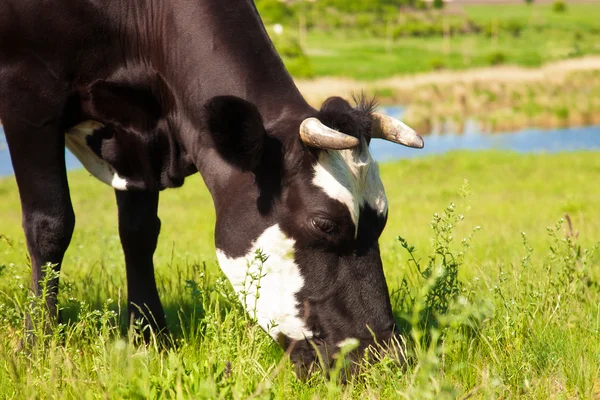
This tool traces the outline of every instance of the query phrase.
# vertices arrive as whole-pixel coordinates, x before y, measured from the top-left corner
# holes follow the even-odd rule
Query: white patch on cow
[[[315,166],[315,172],[313,183],[317,186],[322,188],[328,196],[341,202],[347,207],[357,230],[360,213],[360,207],[366,204],[383,216],[387,211],[388,205],[383,184],[380,179],[378,166],[371,156],[366,140],[362,139],[359,147],[346,150],[332,150],[322,151]]]
[[[251,316],[256,317],[258,324],[276,340],[280,333],[292,339],[300,340],[313,337],[312,332],[306,328],[304,321],[298,315],[298,302],[295,295],[303,288],[304,280],[294,259],[294,240],[287,237],[280,229],[278,225],[273,225],[264,231],[261,235],[253,244],[247,255],[239,258],[230,258],[222,251],[217,248],[217,255],[221,269],[226,275],[247,311]],[[256,259],[256,252],[257,248],[268,257],[264,264]]]
[[[79,160],[89,173],[102,182],[119,190],[127,190],[127,182],[124,178],[120,177],[114,168],[108,163],[93,152],[91,148],[87,145],[87,137],[93,135],[94,131],[103,127],[101,123],[94,121],[85,121],[66,131],[65,142],[66,146]]]

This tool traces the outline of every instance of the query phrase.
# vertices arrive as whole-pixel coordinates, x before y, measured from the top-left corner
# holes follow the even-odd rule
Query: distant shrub
[[[289,73],[293,76],[299,78],[310,78],[314,77],[314,73],[311,62],[308,57],[303,57],[301,58],[291,59],[285,60],[284,58],[284,62]]]
[[[296,77],[303,78],[309,78],[314,76],[313,70],[308,56],[304,52],[297,38],[292,35],[283,33],[283,35],[271,35],[272,39],[277,50],[290,74]]]
[[[554,109],[554,113],[557,118],[562,121],[565,121],[569,119],[569,117],[570,113],[568,108],[564,106],[562,106]]]
[[[524,28],[525,28],[522,22],[518,20],[512,19],[505,22],[501,25],[501,29],[507,32],[513,36],[514,37],[518,37],[521,33]]]
[[[319,17],[320,23],[324,23],[328,28],[332,28],[337,29],[344,25],[343,14],[339,13],[334,9],[328,9]]]
[[[404,37],[408,36],[413,37],[422,37],[441,36],[443,33],[443,26],[441,20],[423,20],[414,18],[410,18],[395,29],[394,33],[394,37]]]
[[[415,0],[414,7],[418,10],[425,10],[429,7],[428,6],[426,2],[421,0],[417,0],[416,2]]]
[[[514,109],[516,109],[516,110],[524,113],[527,117],[531,118],[538,115],[542,112],[542,108],[539,104],[531,100]]]
[[[487,103],[493,103],[497,101],[498,99],[498,94],[493,91],[489,89],[484,89],[481,94],[481,95],[485,97]]]
[[[445,61],[440,58],[434,58],[430,60],[430,65],[433,70],[440,70],[445,68],[447,66],[446,65]]]
[[[466,19],[463,21],[463,25],[461,31],[461,32],[467,34],[474,33],[478,33],[482,31],[482,27],[474,21],[470,19]]]
[[[487,24],[486,23],[482,30],[484,35],[487,37],[491,37],[495,34],[493,25],[490,23]]]
[[[504,53],[500,51],[495,51],[487,55],[486,59],[488,64],[491,65],[498,65],[502,64],[506,61],[506,57]]]
[[[442,0],[433,0],[433,1],[432,5],[434,9],[443,9],[444,7],[444,1]]]
[[[267,24],[274,24],[278,23],[282,24],[286,24],[296,19],[294,10],[285,3],[278,0],[256,0],[256,6],[263,20]]]
[[[554,2],[552,8],[554,12],[559,13],[564,13],[566,10],[566,4],[564,1],[558,0]]]
[[[523,65],[531,67],[536,67],[541,65],[543,60],[542,55],[536,51],[531,51],[524,54],[520,57],[520,63]]]
[[[378,87],[380,88],[375,88],[373,92],[374,97],[379,98],[391,98],[393,97],[395,93],[395,89],[387,87]]]
[[[369,30],[373,28],[377,21],[375,14],[365,13],[364,14],[360,14],[356,16],[356,24],[357,28]]]

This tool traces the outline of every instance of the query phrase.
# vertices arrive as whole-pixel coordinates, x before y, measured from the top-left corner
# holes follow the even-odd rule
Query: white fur
[[[294,259],[294,247],[295,241],[285,236],[278,225],[273,225],[264,231],[261,235],[253,244],[247,255],[239,258],[230,258],[222,251],[217,248],[217,255],[221,269],[227,277],[250,315],[255,316],[260,326],[270,335],[276,339],[280,333],[292,339],[300,340],[312,337],[312,332],[306,328],[304,321],[298,315],[298,303],[295,295],[303,288],[304,280]],[[261,263],[255,260],[256,249],[261,250],[268,258],[261,267]],[[256,279],[249,278],[252,274]],[[257,286],[259,287],[257,299]]]
[[[87,144],[86,138],[94,133],[94,131],[102,127],[101,123],[94,121],[86,121],[77,125],[66,132],[65,141],[66,146],[79,160],[83,165],[91,174],[102,182],[119,190],[127,190],[127,181],[118,175],[114,168],[108,163],[99,157],[91,150]]]
[[[328,196],[339,201],[347,206],[357,230],[360,213],[360,207],[365,203],[382,215],[387,212],[388,204],[383,185],[380,178],[377,164],[372,157],[366,142],[363,138],[359,147],[351,149],[335,151],[335,150],[324,151],[319,155],[319,159],[315,167],[315,175],[313,181],[315,185],[322,188]]]

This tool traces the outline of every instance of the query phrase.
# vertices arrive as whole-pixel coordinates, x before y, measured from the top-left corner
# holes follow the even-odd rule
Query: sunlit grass
[[[0,374],[0,398],[247,398],[254,395],[260,398],[453,398],[470,394],[476,397],[591,398],[600,391],[600,319],[599,256],[583,252],[600,240],[600,187],[593,184],[600,173],[600,153],[590,152],[549,155],[520,155],[496,152],[462,153],[385,164],[380,167],[390,203],[389,223],[380,242],[395,314],[411,324],[411,313],[422,303],[411,304],[410,297],[421,298],[430,283],[423,279],[397,236],[405,238],[423,268],[432,253],[432,216],[454,202],[455,215],[466,215],[447,231],[450,218],[437,227],[452,235],[452,241],[444,246],[456,254],[464,250],[460,240],[481,226],[468,246],[458,273],[460,291],[433,336],[443,334],[434,347],[420,346],[410,349],[414,363],[403,369],[388,360],[370,367],[357,379],[343,387],[319,374],[306,383],[297,381],[283,353],[237,306],[228,284],[217,269],[213,240],[214,213],[211,200],[199,177],[190,177],[183,188],[161,193],[162,234],[156,256],[160,292],[177,347],[162,352],[152,343],[145,347],[136,343],[135,332],[124,334],[125,274],[116,225],[116,209],[113,192],[83,171],[70,172],[70,184],[78,225],[63,268],[60,302],[70,323],[28,352],[18,352],[24,311],[32,306],[26,296],[29,272],[14,178],[0,179]],[[456,193],[467,178],[472,194],[464,199]],[[573,227],[555,225],[568,212]]]
[[[464,6],[464,14],[450,13],[449,18],[469,18],[484,27],[484,32],[453,36],[447,39],[440,36],[426,37],[397,37],[391,43],[387,38],[373,37],[353,30],[335,29],[325,32],[317,30],[308,31],[306,48],[316,76],[350,77],[356,79],[365,80],[444,69],[463,69],[500,64],[518,65],[528,67],[536,67],[549,62],[591,54],[600,54],[599,38],[600,32],[597,27],[597,18],[600,8],[597,4],[569,4],[567,13],[559,14],[552,11],[551,5],[535,5],[529,8],[526,4],[506,5]],[[490,30],[495,31],[492,24],[519,24],[519,34],[499,30],[494,34],[487,34]]]

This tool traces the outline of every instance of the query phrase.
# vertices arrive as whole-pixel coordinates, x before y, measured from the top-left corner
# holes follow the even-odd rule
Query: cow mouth
[[[321,371],[329,377],[331,370],[338,369],[338,376],[343,383],[350,377],[358,374],[365,365],[370,364],[386,357],[390,358],[400,365],[406,363],[405,348],[405,342],[402,335],[395,333],[384,339],[378,340],[371,338],[361,340],[349,338],[335,344],[331,344],[323,338],[318,337],[302,340],[285,340],[284,347],[294,365],[297,378],[304,381],[317,371]]]

